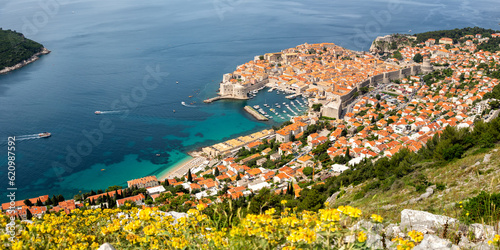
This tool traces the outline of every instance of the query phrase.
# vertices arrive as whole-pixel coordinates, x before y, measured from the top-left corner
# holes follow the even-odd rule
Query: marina
[[[274,87],[270,87],[267,91],[259,92],[258,94],[252,93],[252,95],[258,96],[258,99],[252,100],[247,100],[247,105],[254,108],[252,109],[259,115],[259,119],[252,113],[252,115],[259,120],[265,118],[277,122],[281,122],[286,121],[293,117],[302,115],[307,111],[307,104],[306,106],[307,99],[299,94],[292,94],[293,100],[287,97],[291,96],[285,92]],[[250,113],[246,108],[245,110]],[[275,94],[279,92],[279,95]],[[260,121],[266,121],[265,119]]]

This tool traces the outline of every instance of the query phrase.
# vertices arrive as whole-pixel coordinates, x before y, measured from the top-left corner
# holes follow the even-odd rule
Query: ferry
[[[96,116],[97,115],[102,114],[102,112],[100,111],[95,111]]]
[[[51,133],[45,132],[41,133],[40,133],[37,135],[41,138],[46,138],[51,136]]]

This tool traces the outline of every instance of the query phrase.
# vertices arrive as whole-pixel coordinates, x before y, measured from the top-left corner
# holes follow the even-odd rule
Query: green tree
[[[400,60],[402,60],[402,55],[399,51],[395,51],[393,54],[393,58]]]
[[[320,103],[316,104],[314,104],[312,105],[312,109],[317,112],[319,112],[322,106],[322,104]]]
[[[304,188],[300,193],[300,203],[297,210],[301,211],[305,210],[312,211],[317,211],[324,206],[323,205],[325,199],[323,195],[315,188],[310,189]]]
[[[419,53],[418,53],[413,57],[413,61],[417,63],[421,63],[423,60],[423,56]]]
[[[112,186],[109,186],[106,190],[106,192],[109,192],[117,190],[121,190],[122,188],[122,186],[116,185]]]
[[[27,208],[26,211],[26,218],[27,220],[31,220],[33,216],[30,210]]]
[[[313,168],[311,167],[305,167],[303,170],[303,174],[307,176],[311,176],[313,171]]]
[[[24,201],[24,205],[28,206],[29,207],[33,206],[33,203],[29,200],[31,199],[27,199],[25,200]]]
[[[187,175],[187,181],[189,182],[193,182],[193,178],[191,172],[191,171],[189,168]]]

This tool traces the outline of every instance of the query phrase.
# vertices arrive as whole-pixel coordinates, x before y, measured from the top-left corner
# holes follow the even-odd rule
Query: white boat
[[[51,133],[47,132],[42,132],[44,133],[40,133],[37,135],[41,138],[47,138],[51,136]]]
[[[254,105],[253,108],[258,109],[261,107],[258,105]]]

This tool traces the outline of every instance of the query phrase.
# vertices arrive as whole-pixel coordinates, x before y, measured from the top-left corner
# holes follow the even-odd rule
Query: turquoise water
[[[229,138],[270,127],[276,122],[257,122],[242,110],[242,106],[287,101],[282,94],[262,92],[254,99],[247,101],[221,101],[206,105],[201,100],[214,96],[224,73],[232,72],[237,65],[250,61],[256,55],[277,51],[304,43],[332,42],[350,49],[367,49],[375,36],[393,33],[417,32],[473,26],[498,29],[500,11],[496,1],[462,1],[458,4],[441,1],[350,1],[339,3],[328,1],[254,1],[234,0],[166,1],[154,0],[146,2],[134,1],[46,1],[57,5],[42,7],[38,1],[1,1],[0,6],[0,23],[3,29],[14,29],[45,45],[52,53],[21,69],[0,77],[0,151],[7,152],[7,136],[20,136],[49,131],[54,135],[47,139],[30,139],[19,141],[16,150],[18,199],[47,194],[62,194],[67,198],[79,192],[116,185],[125,185],[127,180],[151,174],[157,175],[186,158],[189,151]],[[0,188],[6,188],[7,177],[0,179]],[[95,115],[95,110],[120,112]],[[0,176],[6,176],[6,167],[1,167]],[[7,160],[2,156],[0,166],[6,166]],[[191,103],[196,107],[184,107],[182,102]],[[92,133],[96,131],[102,132],[102,138]],[[161,72],[152,76],[151,71]]]

